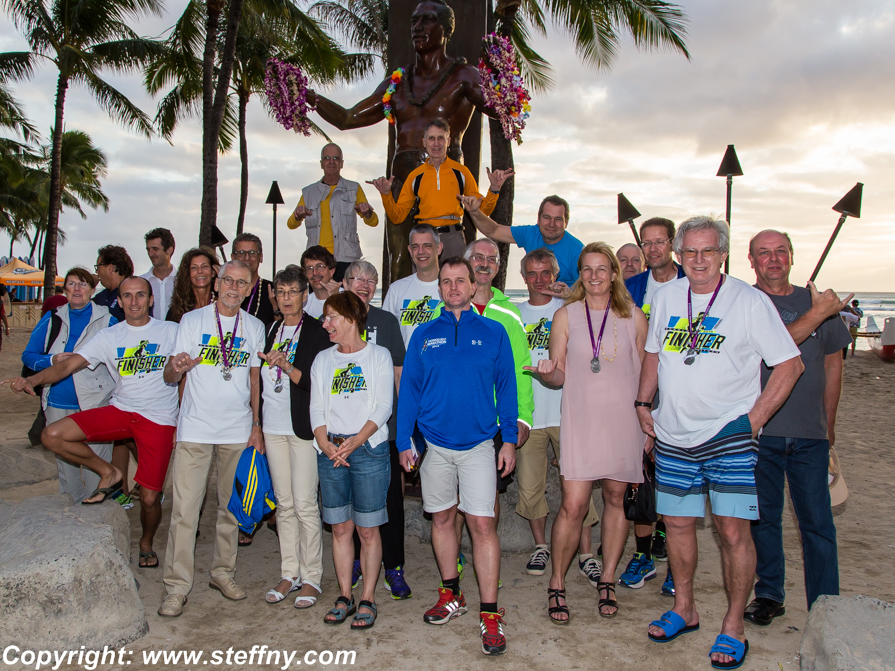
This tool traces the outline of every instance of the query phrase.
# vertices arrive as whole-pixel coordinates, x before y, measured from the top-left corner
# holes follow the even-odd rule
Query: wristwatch
[[[652,408],[652,403],[650,402],[645,402],[637,401],[635,400],[634,404],[635,408],[637,407],[641,407]]]
[[[294,371],[294,367],[291,363],[289,369],[284,371],[287,375],[289,375]]]
[[[252,425],[254,427],[261,427],[262,425],[260,421],[254,421]]]

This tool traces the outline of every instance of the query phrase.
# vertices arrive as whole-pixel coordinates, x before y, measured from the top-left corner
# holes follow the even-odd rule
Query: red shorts
[[[109,406],[79,412],[69,416],[86,435],[86,442],[110,442],[131,438],[136,442],[138,453],[138,465],[134,480],[142,486],[155,491],[162,491],[174,445],[174,434],[177,427],[157,424],[137,413],[124,411],[109,404]]]

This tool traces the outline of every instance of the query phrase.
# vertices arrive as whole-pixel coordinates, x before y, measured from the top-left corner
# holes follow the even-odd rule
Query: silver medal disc
[[[599,359],[595,356],[591,361],[591,369],[593,373],[599,373],[601,370],[601,365]]]
[[[225,369],[223,372],[223,378],[225,381],[229,381],[232,379],[232,375],[230,371]]]
[[[693,364],[695,360],[695,356],[688,356],[684,361],[685,365],[689,365],[688,366]]]
[[[281,382],[277,382],[277,383],[274,388],[274,392],[277,393],[281,393],[283,389],[283,385]]]

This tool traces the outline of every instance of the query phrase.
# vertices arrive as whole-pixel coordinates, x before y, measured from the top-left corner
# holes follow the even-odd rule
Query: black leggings
[[[391,477],[387,495],[387,506],[388,522],[379,527],[382,543],[382,558],[385,569],[390,570],[404,565],[405,561],[404,546],[404,522],[403,489],[401,476],[402,470],[395,441],[389,441],[390,463]],[[356,529],[354,533],[355,557],[356,561],[360,559],[361,542]]]

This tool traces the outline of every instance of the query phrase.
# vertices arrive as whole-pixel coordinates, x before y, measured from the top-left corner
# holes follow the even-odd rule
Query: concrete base
[[[823,595],[815,602],[810,612],[800,648],[801,666],[802,671],[881,671],[895,668],[895,604],[865,596],[847,597]]]

